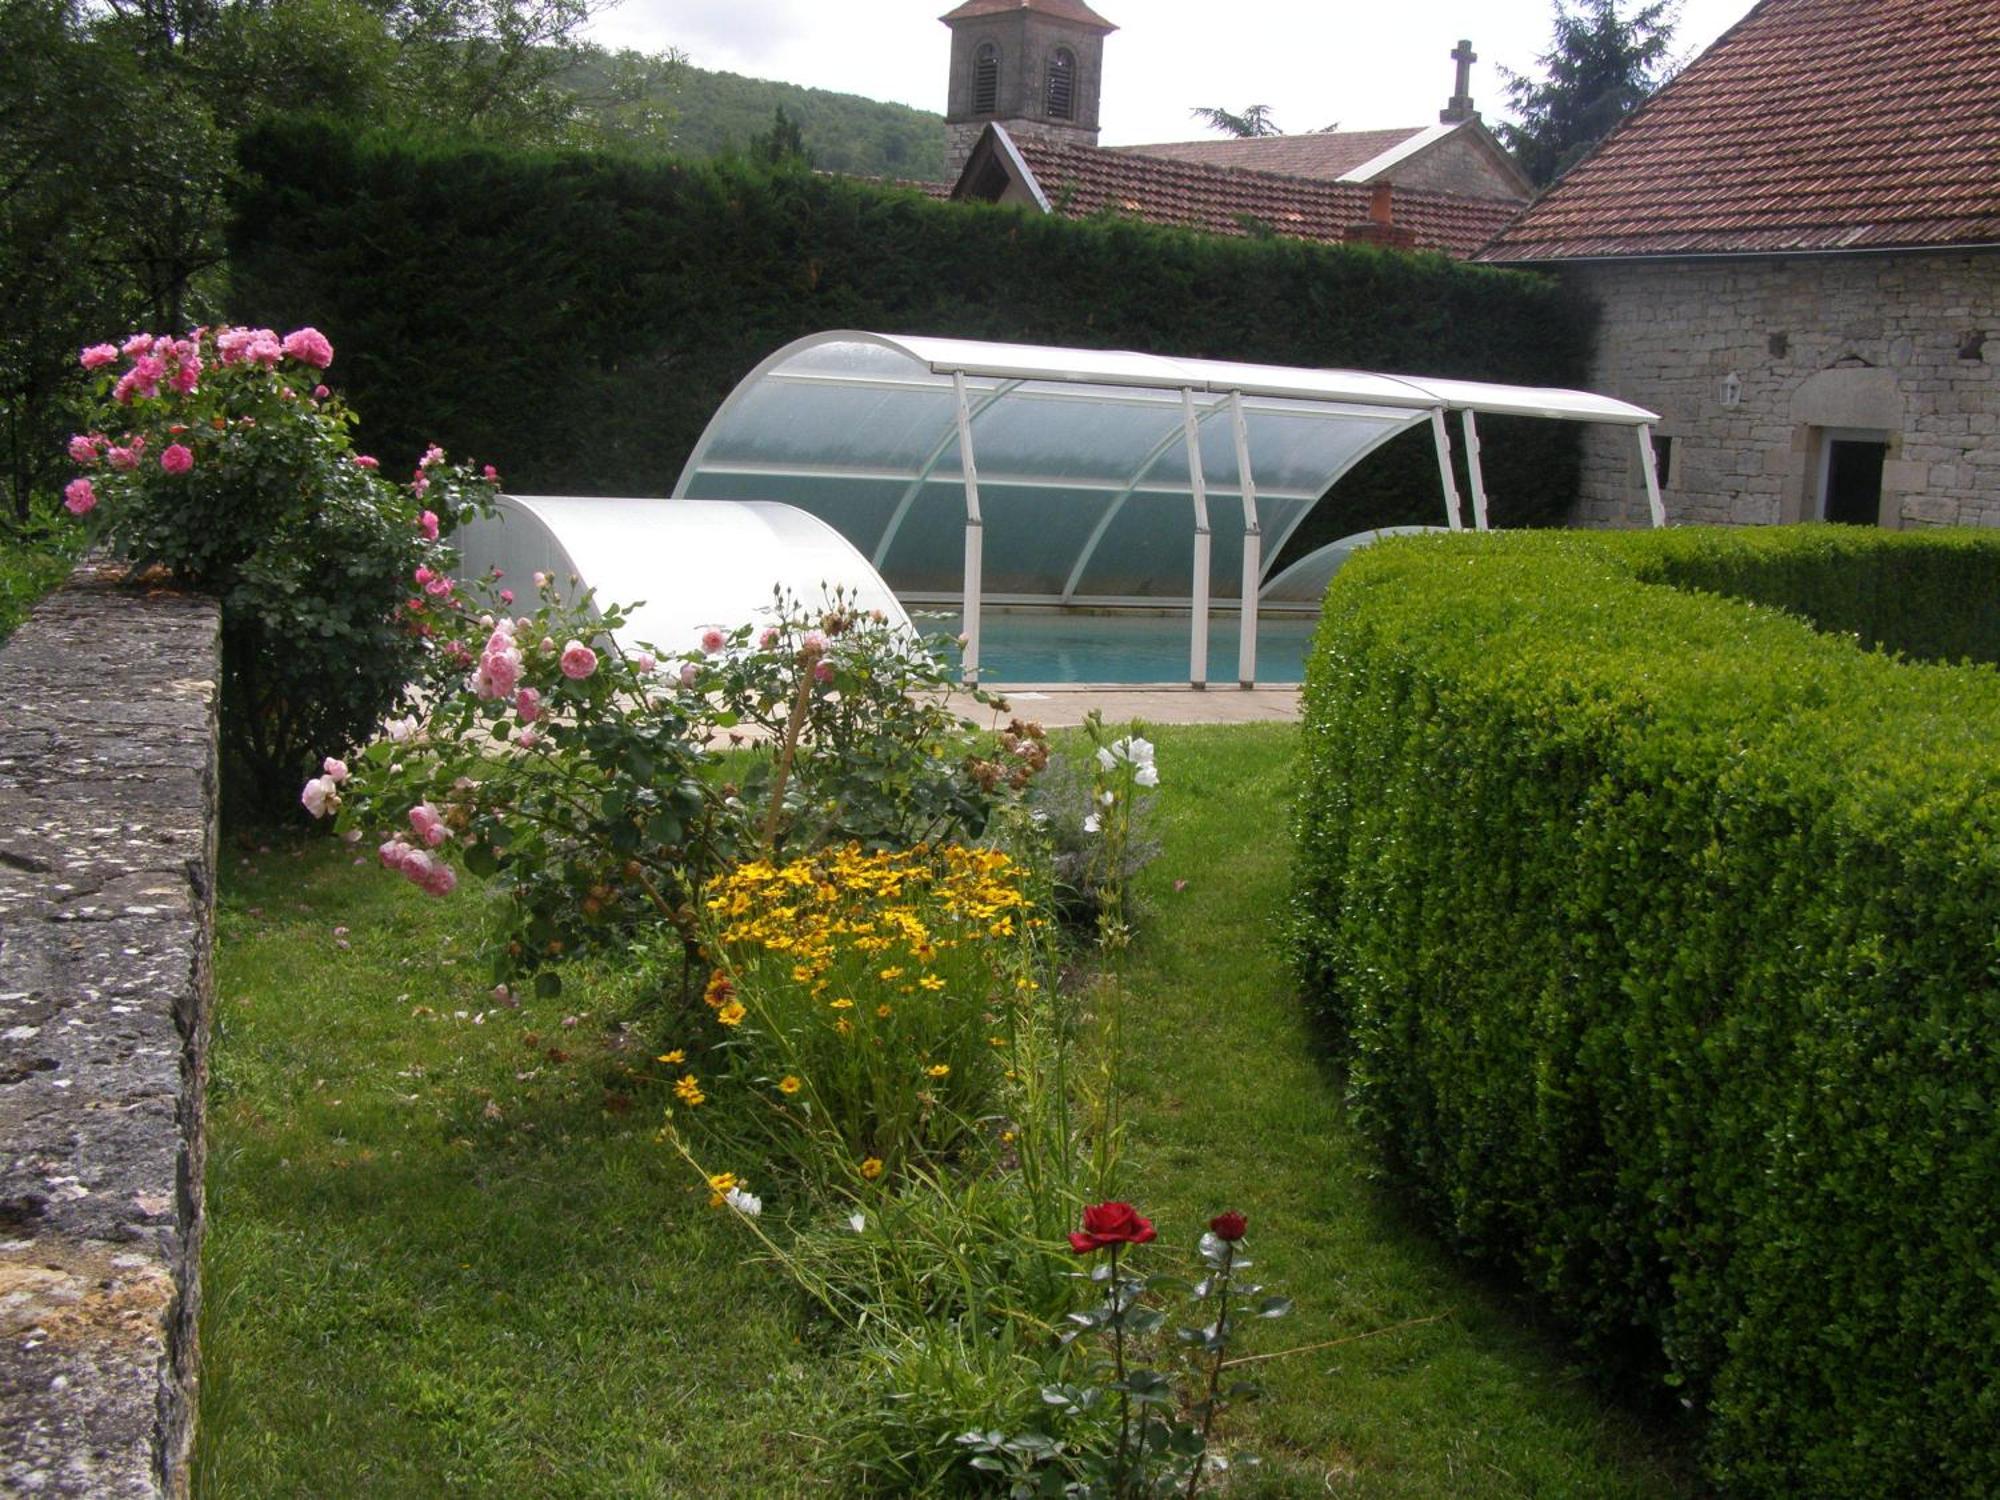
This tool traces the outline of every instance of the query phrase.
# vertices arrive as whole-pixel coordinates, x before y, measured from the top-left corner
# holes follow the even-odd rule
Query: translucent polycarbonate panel
[[[1449,532],[1445,527],[1403,525],[1386,527],[1355,533],[1322,546],[1291,564],[1264,585],[1259,598],[1266,604],[1318,607],[1333,577],[1356,552],[1387,536]]]
[[[1023,477],[1072,480],[1089,487],[1122,487],[1152,458],[1162,442],[1170,442],[1179,454],[1182,416],[1179,397],[1172,393],[1117,391],[1099,387],[1065,388],[1024,384],[979,414],[973,426],[975,457],[981,478]],[[958,464],[955,442],[941,468],[956,477]]]
[[[843,478],[837,475],[773,477],[704,471],[690,498],[741,501],[777,500],[813,515],[833,528],[867,558],[873,558],[878,541],[894,517],[900,498],[910,486],[902,482]]]
[[[887,391],[872,386],[846,386],[773,379],[745,392],[733,421],[718,437],[703,459],[706,466],[773,465],[915,469],[942,439],[954,433],[955,403],[949,387]]]
[[[899,592],[953,596],[962,590],[966,511],[963,489],[956,481],[927,483],[918,491],[879,566],[883,575]],[[984,570],[985,592],[1006,592],[990,560]]]
[[[617,638],[622,647],[651,646],[664,653],[693,653],[703,628],[752,622],[772,607],[774,586],[781,586],[805,602],[817,602],[827,586],[843,587],[864,608],[883,610],[897,624],[909,623],[900,602],[860,554],[831,527],[798,509],[777,503],[625,498],[502,495],[493,517],[475,519],[457,538],[470,577],[499,566],[520,598],[532,597],[532,574],[548,572],[563,592],[593,590],[597,603],[631,607]]]
[[[983,587],[993,594],[1054,596],[1060,594],[1074,562],[1094,527],[1115,498],[1110,491],[1078,492],[1073,490],[981,485],[984,518]]]

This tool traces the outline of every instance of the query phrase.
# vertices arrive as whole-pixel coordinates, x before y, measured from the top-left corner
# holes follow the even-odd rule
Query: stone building
[[[1230,235],[1273,234],[1331,242],[1359,241],[1468,257],[1519,211],[1532,192],[1526,178],[1482,122],[1469,94],[1472,47],[1462,40],[1455,51],[1457,87],[1435,126],[1168,143],[1107,149],[1098,147],[1104,39],[1116,27],[1078,0],[969,0],[940,19],[953,31],[947,117],[955,199],[1013,203],[1079,218],[1109,211],[1160,224]]]
[[[1660,411],[1657,446],[1666,512],[1673,521],[1765,524],[1818,519],[1893,527],[2000,523],[2000,6],[1988,0],[1764,0],[1482,251],[1480,261],[1560,269],[1594,296],[1603,310],[1592,388]],[[1642,525],[1647,511],[1638,462],[1622,443],[1588,446],[1577,519],[1591,525]]]

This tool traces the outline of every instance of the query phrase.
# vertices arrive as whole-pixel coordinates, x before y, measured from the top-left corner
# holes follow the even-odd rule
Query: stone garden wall
[[[0,647],[0,1493],[41,1496],[185,1496],[194,1394],[215,842],[218,613],[212,601],[115,587],[106,575],[84,568]]]

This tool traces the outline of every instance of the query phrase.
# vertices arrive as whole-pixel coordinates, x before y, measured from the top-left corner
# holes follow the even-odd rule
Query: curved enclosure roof
[[[1448,528],[1413,525],[1399,525],[1358,532],[1329,543],[1303,556],[1265,583],[1260,593],[1261,601],[1269,605],[1318,610],[1333,577],[1355,552],[1386,537],[1437,532]]]
[[[665,653],[693,653],[702,629],[748,624],[773,605],[773,585],[782,586],[810,607],[829,587],[844,586],[861,609],[881,609],[895,625],[909,626],[906,612],[864,557],[826,522],[782,503],[726,504],[687,500],[501,495],[492,518],[477,518],[456,537],[468,577],[498,566],[525,599],[533,572],[548,571],[567,594],[572,575],[601,602],[628,607],[628,621],[617,634],[621,647],[651,646]]]
[[[1234,413],[1240,403],[1260,540],[1259,578],[1307,512],[1342,475],[1388,439],[1445,411],[1492,412],[1638,425],[1655,420],[1651,412],[1593,394],[1357,372],[1254,365],[1151,355],[842,331],[803,338],[775,352],[746,377],[716,413],[681,473],[675,496],[704,499],[779,499],[820,516],[847,537],[901,594],[955,596],[963,586],[968,499],[958,433],[958,386],[963,385],[984,534],[981,590],[989,601],[1186,602],[1194,595],[1194,498],[1184,424],[1191,406],[1208,508],[1210,593],[1218,599],[1238,596],[1245,535]]]

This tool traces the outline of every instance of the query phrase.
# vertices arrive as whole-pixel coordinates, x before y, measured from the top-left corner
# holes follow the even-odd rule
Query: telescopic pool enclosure
[[[1210,601],[1238,599],[1243,616],[1236,679],[1255,682],[1256,616],[1267,567],[1314,504],[1359,461],[1399,433],[1428,423],[1436,446],[1446,526],[1464,529],[1448,417],[1459,416],[1475,529],[1488,526],[1476,416],[1490,414],[1605,423],[1633,428],[1654,526],[1665,524],[1650,441],[1654,412],[1585,392],[1350,371],[1298,368],[844,330],[811,335],[780,348],[743,379],[710,420],[673,490],[676,499],[781,500],[819,517],[852,542],[905,602],[962,602],[966,676],[978,674],[981,604],[1184,607],[1192,610],[1189,681],[1205,686]]]

